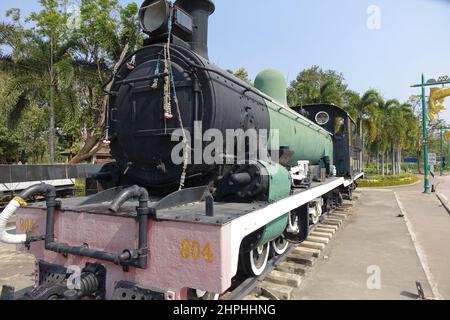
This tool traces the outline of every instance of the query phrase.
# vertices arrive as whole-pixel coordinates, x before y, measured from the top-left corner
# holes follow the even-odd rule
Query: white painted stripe
[[[393,190],[391,189],[379,189],[367,187],[368,188],[358,188],[361,190],[373,192],[390,193],[392,193]]]
[[[310,202],[339,187],[344,185],[347,181],[348,185],[360,177],[364,175],[364,173],[360,173],[351,180],[346,180],[342,177],[337,177],[323,184],[306,190],[278,201],[263,208],[247,214],[230,222],[231,258],[229,262],[229,267],[232,271],[233,275],[237,272],[240,245],[242,241],[246,236],[283,215],[305,204]]]
[[[394,193],[398,206],[404,217],[408,231],[411,237],[423,269],[425,273],[433,294],[434,298],[441,300],[445,300],[443,296],[439,292],[437,283],[431,271],[426,254],[421,246],[418,241],[412,225],[408,217],[408,215],[396,191]]]
[[[448,198],[444,195],[445,194],[439,193],[440,197],[442,198],[447,202],[448,202]]]
[[[233,274],[234,275],[237,271],[240,245],[242,241],[246,236],[283,215],[341,186],[345,182],[344,178],[340,177],[322,185],[310,188],[297,194],[293,195],[269,205],[261,209],[254,211],[232,221],[230,225],[231,258],[229,262],[229,267]]]

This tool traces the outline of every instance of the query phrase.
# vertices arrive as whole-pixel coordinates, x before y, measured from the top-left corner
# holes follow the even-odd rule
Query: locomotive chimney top
[[[193,23],[194,25],[191,43],[190,43],[192,50],[204,58],[208,59],[208,24],[209,16],[215,11],[215,7],[214,3],[210,0],[177,0],[174,5],[181,8],[190,14],[193,18]]]

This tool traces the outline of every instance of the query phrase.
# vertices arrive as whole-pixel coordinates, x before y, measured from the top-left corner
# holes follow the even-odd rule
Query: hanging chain
[[[166,69],[165,73],[167,74],[166,82],[169,86],[168,90],[168,96],[165,96],[170,100],[170,87],[172,87],[173,93],[173,97],[176,110],[183,136],[184,151],[183,152],[183,161],[182,174],[180,179],[180,183],[179,190],[183,189],[185,185],[186,176],[187,172],[187,168],[189,160],[189,154],[191,149],[186,135],[182,118],[178,99],[175,84],[173,68],[171,58],[170,45],[172,28],[173,6],[170,10],[170,13],[168,25],[168,38],[167,43],[165,46],[165,61]],[[170,103],[169,104],[165,104],[165,107],[169,107],[170,109],[165,109],[165,116],[170,113],[170,120],[173,116],[171,112]]]

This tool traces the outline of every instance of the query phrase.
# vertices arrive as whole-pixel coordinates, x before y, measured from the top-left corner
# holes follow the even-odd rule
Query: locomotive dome
[[[287,106],[287,83],[283,74],[275,69],[266,69],[258,74],[255,80],[255,87],[262,92],[273,98],[277,102],[284,106]]]

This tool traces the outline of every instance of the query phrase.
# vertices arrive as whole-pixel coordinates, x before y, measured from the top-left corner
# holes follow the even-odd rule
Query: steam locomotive
[[[0,241],[18,244],[18,250],[28,250],[37,257],[36,289],[26,294],[25,299],[210,299],[226,292],[237,278],[259,276],[264,272],[269,257],[283,254],[291,243],[299,243],[306,239],[311,225],[318,222],[322,215],[341,203],[343,196],[351,197],[357,179],[362,176],[361,129],[344,110],[335,105],[319,104],[289,108],[286,93],[287,85],[282,74],[272,69],[261,72],[252,86],[214,65],[208,59],[208,19],[216,8],[210,0],[178,0],[173,4],[165,0],[145,0],[139,11],[142,29],[147,36],[143,47],[126,58],[115,73],[110,87],[106,129],[115,162],[108,164],[95,176],[104,191],[90,197],[58,200],[51,185],[36,185],[26,190],[13,200],[3,212],[0,221]],[[5,234],[3,223],[17,210],[18,235]],[[46,194],[46,202],[27,206],[26,199],[37,193]],[[204,150],[211,150],[209,160],[204,157]],[[216,134],[212,148],[212,133]]]

